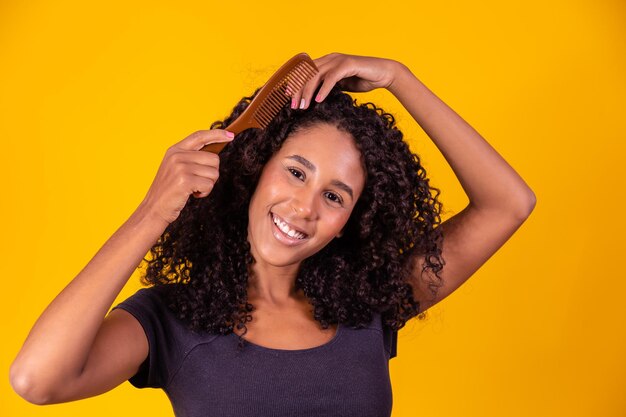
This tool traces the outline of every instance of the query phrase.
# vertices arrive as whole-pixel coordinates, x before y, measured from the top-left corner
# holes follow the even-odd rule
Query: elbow
[[[527,192],[515,194],[514,196],[509,196],[504,203],[501,199],[501,204],[495,206],[492,211],[496,212],[499,214],[505,213],[508,217],[513,219],[518,222],[522,223],[526,221],[536,206],[536,196],[532,191],[528,190]],[[472,205],[471,200],[469,205]]]
[[[526,210],[525,212],[526,216],[524,217],[528,217],[531,214],[535,207],[537,201],[536,196],[533,191],[529,189],[528,195],[524,206],[525,206]]]
[[[17,369],[17,368],[14,362],[10,368],[9,376],[11,388],[22,398],[31,404],[40,405],[45,405],[50,403],[50,397],[48,394],[37,388],[35,383],[36,377],[31,373],[23,372]]]
[[[534,209],[536,205],[536,197],[534,193],[529,189],[524,198],[519,199],[516,205],[517,209],[515,212],[517,218],[523,223],[530,215]]]

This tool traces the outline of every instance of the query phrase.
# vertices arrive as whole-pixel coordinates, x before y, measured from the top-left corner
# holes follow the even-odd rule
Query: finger
[[[234,137],[234,134],[223,129],[211,129],[207,130],[200,130],[193,133],[181,141],[172,146],[176,148],[184,150],[198,150],[208,143],[227,142],[231,141]]]
[[[314,98],[313,95],[317,88],[318,84],[312,85],[311,86],[307,85],[307,89],[303,91],[304,102],[306,103],[305,108],[307,108],[311,101],[321,102],[328,94],[335,84],[345,76],[344,71],[342,71],[340,67],[336,67],[336,60],[327,64],[321,65],[320,73],[323,73],[322,80],[322,85],[318,91],[317,95]]]
[[[219,175],[219,156],[216,154],[212,154],[207,152],[191,151],[181,151],[172,154],[169,158],[170,171],[174,173],[175,177],[181,178],[182,177],[198,176],[216,179]],[[214,157],[217,161],[212,160],[207,162],[206,160],[198,157],[204,155]]]
[[[205,179],[209,179],[215,182],[219,176],[219,170],[215,167],[198,164],[193,163],[190,168],[190,172],[194,175]]]
[[[215,181],[214,180],[203,178],[205,179],[198,179],[193,182],[192,190],[191,193],[194,197],[198,198],[202,198],[208,196],[214,188]]]
[[[313,59],[313,61],[319,72],[303,86],[298,90],[288,85],[287,93],[291,98],[290,106],[292,109],[308,107],[309,102],[306,98],[311,95],[305,96],[303,94],[308,85],[313,85],[313,87],[308,87],[311,91],[315,91],[322,75],[322,71],[321,67],[339,56],[341,54],[335,53],[330,53],[319,58]],[[302,102],[303,95],[305,97],[305,102]]]
[[[234,136],[231,132],[228,132],[226,136],[233,135],[233,137],[229,137],[229,139],[225,141],[222,139],[211,141],[207,141],[207,143],[202,144],[198,150],[207,153],[211,153],[217,156],[225,146],[230,142],[231,142]]]
[[[209,152],[193,151],[181,151],[184,155],[184,161],[186,162],[198,164],[208,166],[219,167],[220,160],[218,155]]]
[[[285,94],[290,97],[290,106],[293,110],[298,107],[299,101],[301,94],[302,86],[298,87],[299,81],[295,79],[291,80],[290,78],[287,83],[285,90]]]
[[[317,103],[323,101],[337,83],[345,77],[337,73],[329,72],[325,78],[321,87],[318,92],[317,96],[314,98]]]
[[[291,108],[294,109],[298,108],[303,109],[306,103],[303,100],[305,90],[312,84],[316,85],[319,79],[320,73],[319,73],[309,80],[298,90],[293,93],[291,100]]]
[[[333,52],[325,55],[321,57],[314,59],[313,61],[319,69],[319,66],[325,64],[334,59],[343,54],[341,54]]]
[[[291,101],[290,105],[291,109],[296,109],[299,107],[301,98],[302,96],[302,91],[303,87],[298,90],[294,91],[291,97]]]
[[[218,131],[214,135],[208,136],[204,138],[205,140],[200,139],[198,144],[194,150],[200,150],[204,147],[209,144],[216,143],[227,143],[233,140],[235,136],[235,134],[226,130],[222,129],[211,129],[214,131]]]
[[[316,86],[319,84],[320,80],[323,76],[323,69],[318,66],[318,72],[310,79],[297,91],[295,93],[292,98],[291,107],[293,109],[297,108],[304,109],[308,104],[306,101],[306,92],[309,90],[315,90]]]
[[[331,53],[313,60],[319,72],[303,86],[299,91],[295,91],[292,95],[291,104],[292,109],[298,108],[303,109],[307,108],[310,105],[311,97],[322,79],[323,81],[324,74],[328,69],[333,67],[333,61],[334,61],[341,56],[341,54],[335,53]]]
[[[322,65],[318,67],[319,71],[312,79],[308,81],[298,93],[298,109],[305,109],[309,107],[311,100],[313,94],[319,85],[325,78],[327,76],[326,73],[330,66],[328,65]]]

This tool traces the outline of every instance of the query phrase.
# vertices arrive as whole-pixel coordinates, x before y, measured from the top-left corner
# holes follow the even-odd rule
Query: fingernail
[[[321,94],[318,94],[315,99],[315,101],[319,103],[319,101],[320,103],[322,99]]]
[[[304,107],[306,102],[304,98],[302,98],[300,103],[300,107],[298,108],[303,109],[304,109]]]
[[[232,138],[236,135],[232,132],[228,131],[226,131],[226,136]]]
[[[297,103],[295,98],[292,98],[291,103],[291,108],[294,109],[297,107]]]

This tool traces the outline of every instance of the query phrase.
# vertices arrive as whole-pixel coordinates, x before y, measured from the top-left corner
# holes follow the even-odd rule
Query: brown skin
[[[119,309],[107,314],[116,298],[143,258],[171,221],[175,219],[193,191],[198,190],[208,195],[218,177],[218,159],[215,155],[199,151],[206,143],[231,141],[224,130],[216,129],[195,132],[169,148],[166,152],[157,174],[143,201],[130,217],[104,244],[91,260],[52,301],[34,324],[10,368],[10,381],[14,390],[26,400],[35,404],[50,404],[76,400],[101,394],[124,382],[135,373],[148,354],[147,338],[139,322],[129,313]]]
[[[305,110],[313,100],[322,101],[336,83],[345,91],[364,92],[383,87],[393,94],[426,133],[441,152],[459,180],[469,199],[469,204],[459,213],[441,224],[444,241],[442,248],[442,258],[447,262],[439,274],[444,284],[432,298],[426,284],[431,279],[424,279],[421,272],[425,261],[423,256],[414,258],[414,277],[411,282],[415,300],[420,301],[421,311],[428,309],[452,293],[473,275],[490,257],[494,255],[526,220],[536,205],[535,194],[519,175],[477,131],[431,91],[403,64],[394,60],[372,57],[332,53],[313,60],[320,71],[293,98],[293,104],[302,103]],[[314,92],[321,83],[319,94],[313,98]]]
[[[137,265],[168,224],[176,218],[190,195],[197,190],[208,196],[216,179],[217,159],[197,151],[210,141],[227,141],[223,131],[199,131],[180,142],[167,155],[148,194],[136,212],[105,244],[89,263],[50,304],[35,324],[10,369],[11,386],[26,400],[38,404],[51,404],[99,395],[121,384],[135,373],[148,354],[148,342],[141,326],[133,316],[120,309],[106,314]],[[446,264],[440,274],[445,284],[434,299],[428,299],[419,279],[424,259],[416,258],[413,285],[415,296],[425,310],[440,301],[459,287],[504,244],[529,216],[537,202],[534,193],[517,173],[475,130],[417,79],[405,65],[393,60],[333,53],[314,60],[320,73],[307,83],[294,101],[298,104],[303,98],[305,109],[310,104],[314,90],[322,83],[320,101],[336,82],[347,90],[364,92],[377,88],[386,88],[401,102],[442,153],[458,178],[470,201],[465,209],[442,224],[444,239],[443,254]],[[279,306],[284,305],[290,311],[300,311],[300,321],[286,324],[315,338],[315,332],[304,325],[306,316],[301,299],[293,296],[293,275],[297,265],[308,252],[340,232],[342,221],[317,221],[311,247],[302,246],[298,250],[267,252],[267,238],[258,222],[264,208],[280,208],[283,215],[289,215],[289,200],[263,192],[253,211],[254,218],[250,221],[259,262],[257,282],[249,287],[261,313],[280,312]],[[260,330],[259,337],[269,334],[278,321],[268,319],[269,327]],[[319,198],[319,193],[302,193],[312,201]],[[308,203],[297,208],[319,208],[318,204]],[[323,183],[315,181],[312,190],[320,191]],[[319,341],[307,340],[303,343],[319,345]],[[292,349],[307,347],[290,345]],[[300,217],[300,222],[312,225]],[[283,271],[273,276],[271,271]]]
[[[248,239],[251,245],[251,251],[256,261],[252,267],[254,280],[248,293],[269,303],[281,304],[292,297],[297,272],[302,261],[320,250],[340,234],[346,224],[363,189],[365,181],[365,172],[361,162],[361,155],[350,135],[328,124],[320,124],[293,135],[286,140],[282,147],[268,162],[263,170],[249,207]],[[286,245],[278,237],[270,213],[276,214],[291,226],[308,234],[297,246]],[[338,180],[352,189],[352,196],[344,189],[335,184]],[[300,161],[289,157],[300,156],[313,165],[308,167]]]
[[[350,135],[329,124],[319,124],[293,134],[270,160],[264,168],[250,203],[248,235],[252,254],[255,259],[248,289],[249,300],[256,308],[253,314],[254,320],[247,324],[246,340],[268,347],[288,349],[298,349],[321,345],[333,337],[336,325],[324,331],[313,317],[312,307],[301,291],[295,292],[296,275],[302,261],[320,250],[340,234],[348,220],[365,184],[365,171],[361,161],[361,155]],[[276,214],[293,227],[305,232],[307,236],[296,246],[286,245],[278,236],[270,213]],[[343,188],[336,185],[338,180],[352,189],[352,195]],[[313,165],[309,166],[292,158],[295,154]]]

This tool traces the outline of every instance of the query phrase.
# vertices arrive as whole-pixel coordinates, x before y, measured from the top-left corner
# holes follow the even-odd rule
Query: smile
[[[274,214],[275,213],[271,213],[271,219],[275,226],[274,229],[274,234],[278,239],[284,243],[292,244],[296,243],[300,243],[308,238],[308,235],[292,228],[283,220],[279,217]]]

